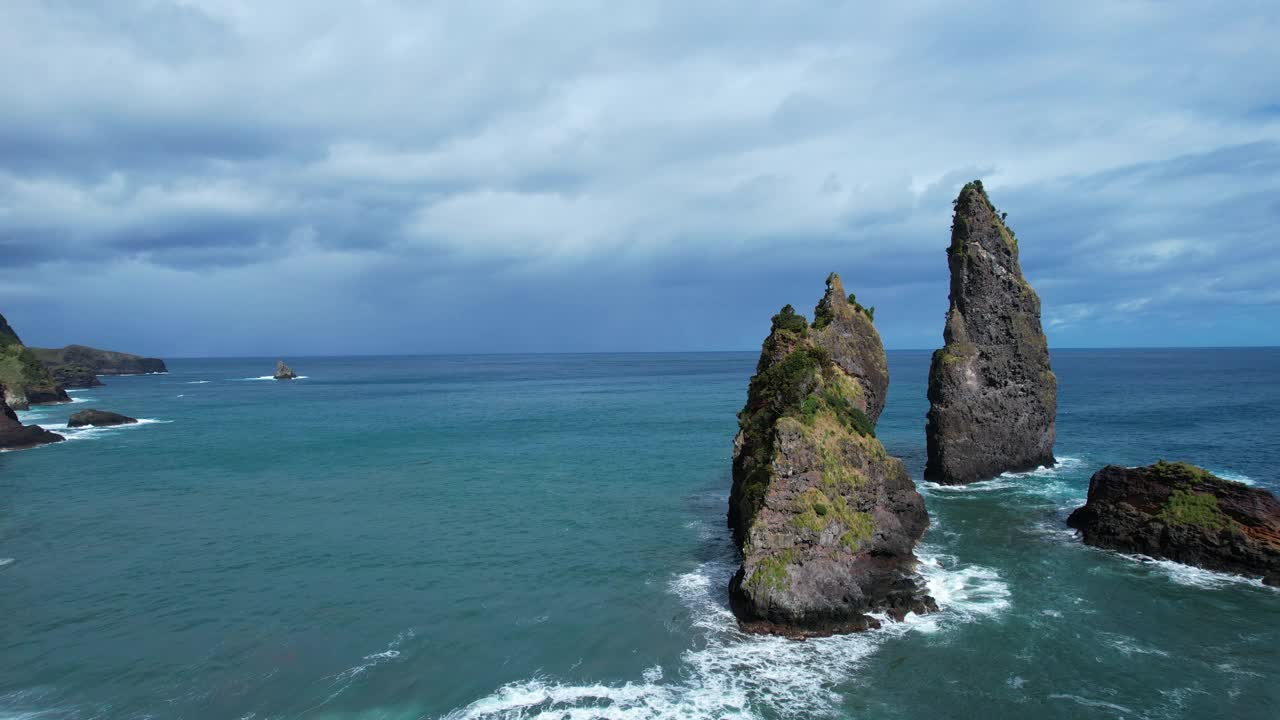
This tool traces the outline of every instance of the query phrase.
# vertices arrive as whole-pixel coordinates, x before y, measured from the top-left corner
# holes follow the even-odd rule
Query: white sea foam
[[[1154,655],[1167,657],[1169,653],[1161,649],[1142,645],[1134,638],[1119,634],[1102,632],[1101,634],[1106,644],[1126,656],[1139,655]]]
[[[1060,699],[1069,700],[1083,706],[1093,708],[1110,710],[1128,715],[1133,715],[1132,710],[1123,706],[1099,700],[1095,700],[1071,694],[1052,694],[1048,696],[1051,699]]]
[[[1209,469],[1212,474],[1220,478],[1241,483],[1247,485],[1255,485],[1256,483],[1254,479],[1246,475],[1229,471],[1224,471]]]
[[[184,384],[206,384],[210,382],[209,380],[198,380],[194,381],[188,381]]]
[[[14,562],[14,558],[0,558],[0,567],[4,567]]]
[[[243,381],[256,381],[275,380],[276,378],[272,375],[268,375],[264,376],[240,378],[236,380]],[[300,375],[292,379],[296,380],[306,379],[310,376]]]
[[[840,697],[833,688],[848,680],[884,640],[910,632],[934,632],[951,623],[997,614],[1009,606],[1009,590],[992,569],[961,565],[952,558],[923,556],[921,572],[942,610],[930,616],[909,615],[905,623],[886,622],[882,629],[863,633],[800,641],[741,633],[726,603],[725,590],[736,565],[728,559],[709,562],[671,580],[669,589],[683,601],[698,637],[694,647],[684,652],[671,682],[660,665],[646,669],[638,683],[573,685],[540,676],[503,686],[495,692],[445,716],[449,720],[591,720],[602,718],[625,720],[651,720],[674,718],[838,717]]]
[[[117,431],[133,429],[154,424],[167,424],[173,421],[148,418],[139,418],[136,423],[105,427],[95,427],[91,426],[75,428],[69,428],[65,422],[56,424],[41,424],[44,428],[63,436],[67,441],[100,439]]]
[[[1168,560],[1158,559],[1138,554],[1116,553],[1121,557],[1140,563],[1158,570],[1172,581],[1180,585],[1205,589],[1219,589],[1227,587],[1245,585],[1268,589],[1273,589],[1263,583],[1261,578],[1238,575],[1213,571]]]
[[[1085,464],[1082,458],[1070,456],[1061,456],[1054,467],[1040,467],[1030,471],[1014,473],[1003,473],[994,478],[962,485],[947,485],[929,481],[918,483],[922,494],[945,496],[963,496],[981,493],[1009,490],[1056,496],[1068,491],[1068,485],[1062,480]]]

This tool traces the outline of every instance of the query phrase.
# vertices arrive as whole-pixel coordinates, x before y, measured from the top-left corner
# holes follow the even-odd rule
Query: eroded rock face
[[[0,385],[4,386],[4,400],[12,409],[25,410],[34,404],[69,402],[70,398],[63,388],[59,386],[47,369],[34,354],[31,348],[26,347],[4,317],[0,315]]]
[[[58,442],[65,440],[62,436],[44,429],[39,426],[26,426],[22,425],[13,409],[0,398],[0,449],[9,450],[30,448],[40,445]]]
[[[1262,578],[1265,583],[1280,586],[1280,501],[1270,492],[1217,477],[1191,464],[1162,462],[1140,468],[1104,467],[1091,477],[1086,505],[1073,511],[1066,522],[1080,532],[1086,545],[1146,555],[1213,570]]]
[[[137,419],[117,413],[95,409],[89,409],[73,413],[66,424],[70,428],[90,426],[99,427],[105,427],[137,423]]]
[[[837,275],[832,275],[812,326],[788,305],[775,317],[750,386],[735,447],[729,522],[744,559],[730,586],[731,604],[745,630],[805,636],[862,630],[879,624],[868,614],[885,612],[895,617],[937,609],[916,572],[915,544],[929,525],[923,501],[898,458],[889,457],[875,435],[875,422],[883,406],[889,378],[884,352],[869,311],[849,301]]]
[[[276,367],[274,374],[274,378],[277,380],[291,380],[297,377],[296,373],[282,361],[278,361]]]
[[[1051,370],[1047,342],[1041,326],[1039,298],[1021,274],[1017,239],[991,204],[979,180],[964,186],[956,202],[948,260],[951,277],[950,306],[944,331],[945,346],[934,353],[929,376],[926,479],[948,484],[961,484],[989,478],[1004,472],[1028,470],[1054,464],[1053,448],[1056,432],[1056,378]]]

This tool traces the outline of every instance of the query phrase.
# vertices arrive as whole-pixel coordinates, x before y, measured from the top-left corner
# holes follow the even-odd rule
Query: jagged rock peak
[[[958,484],[989,478],[1007,471],[1020,471],[1054,463],[1053,448],[1056,432],[1056,378],[1051,370],[1047,342],[1041,326],[1039,298],[1021,274],[1018,239],[992,204],[980,180],[965,184],[956,200],[950,245],[947,251],[950,274],[950,305],[943,333],[945,345],[933,355],[929,379],[930,408],[927,426],[928,460],[924,477],[943,483]]]
[[[729,522],[744,559],[729,588],[733,609],[745,630],[803,636],[860,630],[877,625],[869,613],[886,612],[895,617],[935,608],[915,573],[914,545],[929,523],[923,502],[899,460],[888,456],[875,436],[875,419],[883,405],[888,380],[883,349],[868,312],[846,297],[838,276],[832,275],[812,326],[789,305],[775,316],[748,393],[735,446]]]
[[[865,412],[872,423],[877,422],[885,404],[889,378],[885,353],[881,339],[874,325],[875,308],[861,305],[854,294],[846,294],[839,274],[831,273],[826,280],[826,292],[815,308],[814,333],[816,344],[829,352],[834,363],[861,385],[865,398]]]
[[[291,380],[297,377],[296,373],[280,359],[275,366],[274,379],[279,380]]]

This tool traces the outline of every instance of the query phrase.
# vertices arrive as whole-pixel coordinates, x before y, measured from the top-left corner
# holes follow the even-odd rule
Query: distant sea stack
[[[137,419],[117,413],[95,409],[88,409],[72,414],[67,423],[68,428],[76,428],[89,426],[98,427],[107,427],[138,423]]]
[[[97,349],[81,345],[70,345],[59,349],[31,348],[35,355],[48,369],[57,382],[65,387],[76,388],[94,387],[102,384],[98,379],[98,375],[130,375],[168,372],[162,359],[144,357],[127,353]]]
[[[888,456],[875,435],[875,423],[884,405],[889,378],[884,351],[870,311],[845,294],[839,276],[832,274],[812,325],[788,305],[775,315],[741,413],[735,446],[729,524],[744,559],[730,586],[731,606],[745,630],[803,637],[862,630],[879,625],[869,614],[883,612],[895,617],[937,609],[917,576],[914,546],[929,525],[924,503],[899,459]]]
[[[4,386],[4,401],[11,409],[26,410],[33,404],[69,402],[70,398],[63,388],[59,386],[45,366],[39,360],[30,348],[26,347],[4,317],[0,314],[0,385]]]
[[[297,375],[292,369],[281,360],[277,362],[274,374],[274,379],[279,380],[289,380],[296,379]]]
[[[1090,480],[1087,503],[1069,516],[1067,524],[1080,531],[1085,543],[1096,547],[1141,554],[1213,570],[1258,577],[1271,586],[1280,586],[1280,501],[1270,492],[1217,477],[1201,468],[1185,463],[1160,462],[1150,466],[1135,468],[1108,466],[1095,473]]]
[[[1018,240],[991,203],[980,180],[965,184],[956,201],[948,259],[951,280],[949,309],[944,330],[944,347],[934,353],[929,374],[926,479],[946,484],[962,484],[1055,463],[1056,378],[1051,370],[1047,341],[1041,326],[1039,297],[1023,277],[1019,261]]]
[[[39,426],[26,426],[22,425],[13,409],[4,401],[3,397],[8,395],[8,391],[0,392],[0,449],[6,450],[23,449],[51,443],[59,442],[65,440],[62,436],[44,429]]]

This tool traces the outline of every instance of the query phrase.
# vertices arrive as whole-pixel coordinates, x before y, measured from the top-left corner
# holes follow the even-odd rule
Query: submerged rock
[[[274,374],[274,379],[279,380],[291,380],[296,378],[297,376],[295,372],[281,360],[277,362]]]
[[[899,619],[907,613],[936,610],[916,571],[915,544],[929,525],[924,503],[899,459],[888,456],[875,435],[875,422],[883,408],[888,382],[885,355],[869,311],[847,298],[837,275],[832,274],[812,326],[788,305],[775,317],[750,386],[735,444],[729,523],[744,560],[730,586],[731,605],[744,630],[807,637],[860,630],[879,625],[869,614],[885,612]]]
[[[956,201],[948,263],[951,277],[950,306],[944,331],[945,346],[934,353],[929,374],[926,479],[947,484],[961,484],[989,478],[1004,472],[1028,470],[1055,464],[1056,377],[1051,370],[1047,341],[1041,326],[1039,297],[1023,277],[1019,261],[1018,241],[991,204],[979,180],[965,185]]]
[[[1086,504],[1072,512],[1066,524],[1080,531],[1086,545],[1146,555],[1213,570],[1260,577],[1269,585],[1280,585],[1280,501],[1270,492],[1214,476],[1204,469],[1186,463],[1161,461],[1151,466],[1135,468],[1105,466],[1091,477]]]
[[[4,401],[11,409],[26,410],[33,404],[43,404],[69,402],[70,398],[63,388],[59,386],[46,367],[39,360],[31,348],[26,347],[4,317],[0,314],[0,385],[4,386]]]
[[[69,428],[90,426],[103,427],[137,423],[137,419],[113,412],[94,409],[88,409],[74,413],[67,422]]]
[[[41,445],[63,441],[65,437],[49,431],[37,425],[29,426],[22,425],[13,409],[0,397],[0,449],[8,450],[29,448]]]
[[[127,375],[161,373],[168,372],[163,360],[114,351],[102,350],[81,345],[70,345],[59,349],[31,348],[35,355],[49,370],[55,379],[64,387],[81,388],[98,386],[102,384],[98,379],[98,375]]]

